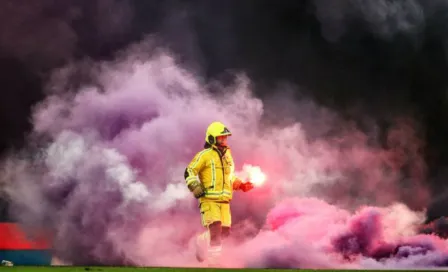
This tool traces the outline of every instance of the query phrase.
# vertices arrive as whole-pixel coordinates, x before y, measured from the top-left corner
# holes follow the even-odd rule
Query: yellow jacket
[[[187,186],[196,180],[199,180],[205,188],[205,195],[199,199],[200,204],[205,201],[230,202],[232,198],[233,190],[233,183],[237,178],[234,173],[235,168],[233,159],[230,148],[227,148],[222,156],[221,153],[216,147],[212,146],[197,153],[187,167],[185,173],[185,178]]]

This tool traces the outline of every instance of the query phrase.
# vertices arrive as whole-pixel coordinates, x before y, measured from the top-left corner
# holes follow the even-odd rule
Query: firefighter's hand
[[[250,182],[248,181],[244,183],[241,183],[240,188],[243,192],[245,192],[249,191],[254,188],[254,187],[253,183]]]
[[[189,185],[189,188],[191,192],[192,192],[195,198],[199,198],[205,195],[205,190],[201,182],[196,181]]]
[[[254,188],[253,184],[249,181],[243,182],[239,179],[236,179],[233,184],[233,189],[236,190],[243,190],[241,191],[246,192]]]
[[[240,190],[242,182],[240,179],[236,179],[233,183],[233,190]]]

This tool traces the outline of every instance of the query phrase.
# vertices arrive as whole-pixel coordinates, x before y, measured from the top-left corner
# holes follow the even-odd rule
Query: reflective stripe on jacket
[[[232,199],[233,189],[232,187],[236,177],[234,173],[234,162],[232,157],[230,148],[227,148],[223,155],[221,153],[216,147],[209,147],[197,153],[189,164],[186,169],[186,180],[187,186],[193,181],[198,180],[205,186],[205,196],[200,199],[200,203],[207,200],[224,201],[229,201]]]

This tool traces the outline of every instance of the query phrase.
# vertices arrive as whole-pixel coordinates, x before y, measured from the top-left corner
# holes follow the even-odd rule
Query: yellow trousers
[[[215,202],[209,201],[211,202],[204,202],[200,204],[201,219],[203,227],[207,227],[214,222],[220,221],[223,227],[230,227],[232,222],[231,217],[231,211],[229,203],[223,203]]]
[[[220,258],[222,248],[221,243],[221,238],[227,237],[232,223],[231,216],[230,203],[207,201],[200,204],[200,208],[202,225],[208,229],[203,233],[197,236],[197,250],[196,256],[199,261],[207,259],[210,267],[216,267],[220,262]],[[221,222],[221,225],[215,225],[212,230],[211,224],[216,222]]]

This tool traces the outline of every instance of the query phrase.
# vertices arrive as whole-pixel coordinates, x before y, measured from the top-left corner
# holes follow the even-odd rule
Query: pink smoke
[[[435,236],[415,234],[416,227],[421,221],[421,216],[411,211],[402,204],[396,204],[386,208],[370,207],[362,207],[353,214],[347,211],[328,204],[321,200],[314,198],[293,198],[281,202],[267,214],[267,227],[263,230],[253,239],[239,246],[231,259],[238,259],[240,266],[259,267],[325,269],[336,268],[355,269],[366,268],[370,269],[385,268],[399,269],[408,268],[436,267],[445,266],[448,260],[448,249],[445,241]]]
[[[397,266],[429,266],[444,258],[446,249],[436,237],[414,236],[413,230],[421,218],[405,207],[393,204],[403,198],[400,181],[406,176],[407,185],[415,201],[420,205],[427,200],[426,190],[421,185],[424,175],[424,164],[419,153],[421,145],[413,131],[414,124],[408,120],[398,120],[395,127],[390,130],[388,146],[380,147],[368,143],[368,137],[333,114],[328,115],[311,102],[300,102],[295,106],[300,114],[302,104],[307,109],[293,123],[281,124],[282,116],[274,116],[278,124],[265,123],[265,103],[251,94],[249,79],[243,77],[231,88],[224,89],[221,95],[211,95],[197,76],[182,68],[168,52],[157,50],[148,58],[136,46],[115,61],[94,64],[90,69],[97,82],[74,90],[64,90],[70,77],[70,67],[58,74],[49,85],[53,91],[35,108],[33,139],[38,139],[39,153],[29,152],[30,158],[12,157],[5,162],[6,192],[11,199],[15,215],[27,230],[44,229],[52,233],[55,255],[72,264],[105,264],[151,266],[199,266],[194,257],[193,237],[201,230],[197,203],[187,189],[183,179],[184,167],[203,146],[206,126],[217,119],[228,125],[234,135],[230,141],[239,171],[245,163],[258,166],[268,175],[267,184],[248,193],[235,193],[233,205],[234,241],[228,241],[226,266],[323,268]],[[425,248],[440,257],[425,261],[426,251],[410,253],[407,257],[397,256],[403,249],[400,245],[416,248]],[[310,140],[305,124],[315,122],[325,134]],[[378,252],[386,252],[386,262],[377,259]],[[384,207],[365,207],[365,205],[380,205]],[[409,167],[410,171],[403,171],[403,165]]]

